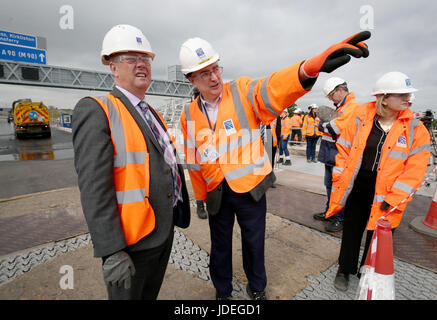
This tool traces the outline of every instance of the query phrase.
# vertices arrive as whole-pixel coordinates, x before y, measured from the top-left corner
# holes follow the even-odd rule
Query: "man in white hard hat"
[[[268,154],[264,148],[259,130],[261,121],[267,125],[280,115],[282,111],[311,89],[320,72],[330,72],[351,60],[349,54],[355,57],[367,57],[369,52],[364,41],[370,37],[370,32],[364,31],[334,45],[319,55],[276,72],[268,77],[255,80],[245,77],[241,77],[229,83],[224,83],[221,76],[223,69],[219,63],[220,57],[209,42],[199,38],[191,38],[182,44],[179,55],[182,71],[190,82],[200,91],[200,97],[185,108],[181,115],[181,129],[184,135],[186,159],[191,180],[196,199],[206,200],[208,212],[211,238],[210,271],[211,278],[216,290],[216,299],[227,299],[231,297],[232,289],[232,235],[235,215],[241,228],[243,265],[248,281],[246,289],[251,299],[260,300],[266,298],[265,289],[267,282],[264,259],[264,246],[266,215],[266,190],[271,187],[275,180]]]
[[[101,56],[103,65],[108,65],[114,77],[115,87],[110,94],[100,97],[87,97],[80,100],[75,107],[73,117],[73,142],[75,154],[75,167],[77,172],[83,210],[93,242],[95,257],[101,257],[103,261],[102,268],[109,299],[156,299],[162,283],[171,250],[175,225],[186,228],[190,222],[190,208],[183,170],[178,161],[174,143],[163,119],[145,100],[145,95],[151,80],[151,63],[155,55],[147,39],[138,28],[128,25],[117,25],[108,31],[103,40]]]
[[[338,152],[336,146],[336,142],[348,118],[352,116],[355,109],[359,106],[353,92],[349,92],[346,81],[338,77],[332,77],[326,80],[323,90],[327,98],[332,102],[340,116],[328,122],[323,122],[319,123],[319,130],[323,133],[317,160],[325,164],[325,171],[324,182],[327,194],[327,199],[325,211],[313,215],[314,219],[325,221],[329,221],[329,224],[325,226],[325,230],[329,232],[335,232],[343,230],[344,214],[342,210],[330,219],[325,218],[326,211],[328,210],[332,186],[332,172],[335,165],[335,157]]]

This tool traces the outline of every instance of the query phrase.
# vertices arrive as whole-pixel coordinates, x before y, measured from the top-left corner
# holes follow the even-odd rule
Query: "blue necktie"
[[[166,149],[170,148],[171,152],[174,152],[174,148],[171,144],[167,145],[165,140],[163,136],[161,135],[159,130],[152,118],[153,116],[151,111],[146,102],[142,101],[138,104],[143,113],[147,123],[159,144],[164,154],[164,158],[170,166],[173,180],[173,187],[174,191],[173,198],[173,207],[177,204],[178,199],[181,194],[182,184],[181,179],[179,174],[175,156],[166,156]],[[167,138],[171,141],[170,137]]]

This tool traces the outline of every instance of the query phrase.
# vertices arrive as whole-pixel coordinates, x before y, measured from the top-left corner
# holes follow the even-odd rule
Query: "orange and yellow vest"
[[[142,133],[136,122],[121,100],[110,94],[98,98],[93,97],[99,104],[106,114],[110,126],[111,136],[114,152],[114,180],[118,206],[122,226],[127,244],[130,245],[134,244],[147,235],[155,229],[155,213],[149,201],[149,184],[150,180],[149,161],[149,155],[146,142]],[[168,129],[162,117],[157,113],[165,127]]]
[[[318,125],[320,121],[318,117],[314,118],[308,115],[306,115],[303,120],[302,133],[303,136],[319,136],[323,134],[323,133],[318,130]]]

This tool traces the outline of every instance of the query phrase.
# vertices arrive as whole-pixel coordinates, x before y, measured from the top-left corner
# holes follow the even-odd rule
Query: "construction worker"
[[[323,90],[325,95],[334,105],[340,116],[328,122],[323,122],[319,123],[319,130],[323,133],[317,160],[325,164],[325,169],[324,182],[327,194],[327,200],[324,212],[318,213],[313,215],[314,219],[325,221],[329,221],[329,224],[325,226],[325,230],[329,232],[335,232],[343,230],[343,219],[344,221],[343,211],[338,212],[332,219],[326,219],[326,212],[328,209],[330,196],[332,188],[332,171],[335,164],[335,157],[337,153],[336,141],[341,132],[345,127],[345,123],[353,114],[354,109],[359,106],[354,93],[350,92],[344,79],[337,77],[333,77],[326,80]]]
[[[322,134],[318,129],[319,119],[317,116],[317,108],[318,108],[316,104],[313,104],[308,107],[309,112],[307,116],[305,114],[302,127],[302,135],[306,142],[306,154],[307,162],[317,162],[316,157],[315,159],[317,141]]]
[[[293,113],[293,115],[291,118],[291,133],[290,140],[292,145],[298,144],[296,142],[301,142],[302,140],[302,133],[301,129],[303,122],[302,110],[300,108],[296,108]],[[296,138],[297,135],[297,140]]]
[[[285,110],[281,115],[281,134],[280,139],[281,147],[280,147],[278,163],[283,163],[283,165],[287,165],[287,166],[291,165],[290,153],[289,152],[288,147],[288,143],[291,132],[292,125],[292,121],[289,115],[287,110]],[[285,161],[284,159],[285,156]]]
[[[395,229],[400,224],[403,212],[411,198],[410,194],[420,186],[426,171],[429,158],[430,136],[428,131],[421,121],[417,119],[409,108],[413,92],[418,91],[412,87],[410,78],[400,72],[388,72],[377,80],[372,95],[376,96],[376,101],[367,103],[354,110],[354,116],[349,118],[337,141],[338,152],[333,173],[333,187],[327,217],[332,216],[344,208],[344,225],[339,260],[339,267],[334,284],[337,289],[345,291],[348,287],[349,275],[357,273],[357,266],[363,232],[367,229],[367,237],[361,263],[362,266],[366,258],[373,232],[379,218],[386,214],[388,209],[397,208],[386,217]]]
[[[94,248],[94,256],[102,258],[103,277],[106,284],[109,299],[156,299],[162,283],[173,243],[174,225],[185,228],[190,224],[190,208],[183,170],[178,159],[175,142],[169,134],[164,120],[145,100],[145,94],[151,81],[151,63],[155,55],[146,37],[138,28],[128,25],[116,25],[107,32],[103,40],[101,55],[102,63],[109,67],[114,77],[115,87],[109,94],[101,97],[87,97],[80,100],[75,107],[73,117],[73,143],[75,155],[75,166],[77,173],[83,211],[87,222]]]
[[[241,77],[231,82],[223,83],[221,76],[223,69],[219,64],[219,55],[208,41],[198,38],[188,39],[181,47],[179,55],[182,71],[193,86],[199,88],[200,97],[184,109],[181,115],[181,129],[184,136],[186,159],[196,199],[206,200],[208,212],[211,240],[210,263],[210,275],[216,290],[216,299],[227,299],[231,297],[232,287],[232,237],[235,214],[241,229],[243,265],[248,281],[246,289],[252,299],[260,300],[266,298],[265,289],[267,282],[264,259],[264,247],[266,216],[266,198],[265,193],[275,180],[271,164],[262,143],[259,131],[260,123],[269,124],[285,109],[310,90],[317,78],[319,72],[329,72],[348,62],[351,54],[355,57],[368,57],[368,49],[364,41],[370,37],[370,32],[363,31],[331,47],[320,55],[276,72],[267,77],[256,80],[245,77]]]

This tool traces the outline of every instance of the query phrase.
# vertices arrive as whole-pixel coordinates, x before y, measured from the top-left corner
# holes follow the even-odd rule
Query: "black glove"
[[[367,57],[369,56],[369,51],[367,46],[363,41],[370,38],[371,34],[370,31],[362,31],[346,39],[339,43],[333,45],[320,54],[305,61],[302,67],[304,72],[308,77],[313,78],[318,76],[319,72],[324,72],[329,73],[341,66],[349,62],[352,55],[356,58]]]
[[[388,203],[384,201],[381,205],[380,208],[381,210],[385,211],[389,209],[390,208],[390,204],[388,204]]]
[[[107,285],[120,287],[124,286],[125,289],[129,289],[131,286],[131,278],[135,273],[135,268],[133,263],[130,257],[127,253],[123,251],[119,251],[105,259],[102,267],[104,280]]]

